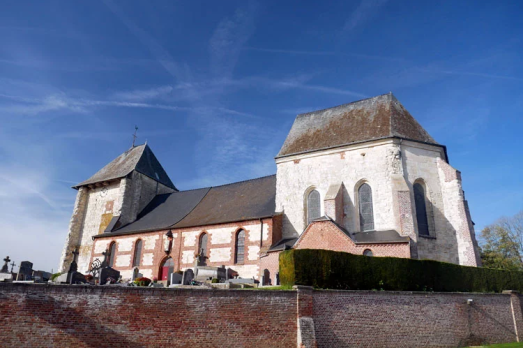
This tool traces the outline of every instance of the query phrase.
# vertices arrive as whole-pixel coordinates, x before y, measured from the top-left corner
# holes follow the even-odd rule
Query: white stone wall
[[[80,253],[78,257],[78,268],[79,272],[86,273],[90,265],[89,264],[93,243],[92,237],[98,235],[102,216],[105,212],[105,206],[107,201],[114,201],[113,212],[120,209],[122,201],[120,186],[118,182],[107,186],[96,187],[88,189],[87,196],[88,194],[85,217],[82,228],[82,231],[80,239]]]
[[[355,204],[357,187],[365,180],[372,187],[375,230],[397,229],[393,210],[392,193],[387,158],[390,149],[393,145],[391,140],[368,143],[364,145],[341,148],[319,152],[277,159],[277,177],[276,212],[284,212],[283,231],[284,238],[302,233],[305,227],[305,210],[306,194],[313,187],[320,193],[322,204],[322,214],[324,214],[323,200],[330,186],[344,182],[344,187],[343,199],[344,203],[344,214],[343,225],[350,231],[359,231],[359,215]]]
[[[416,233],[418,233],[413,186],[416,181],[422,180],[425,184],[427,198],[430,204],[427,204],[427,211],[429,226],[430,238],[418,237],[418,255],[420,259],[431,259],[448,262],[458,263],[457,253],[456,236],[455,231],[448,228],[448,217],[444,207],[444,197],[447,201],[452,200],[448,195],[443,195],[438,167],[438,159],[446,159],[442,149],[438,147],[407,141],[403,141],[400,148],[402,153],[403,160],[404,174],[411,192],[412,209]]]

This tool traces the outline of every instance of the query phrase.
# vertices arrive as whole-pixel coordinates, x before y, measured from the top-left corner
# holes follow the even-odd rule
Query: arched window
[[[367,184],[365,183],[359,187],[358,192],[359,205],[360,227],[361,231],[370,231],[374,230],[373,204],[372,197],[372,188]]]
[[[367,256],[371,257],[373,256],[373,252],[369,249],[365,249],[363,253],[363,256]]]
[[[237,234],[236,236],[236,240],[235,245],[236,246],[235,251],[235,263],[238,264],[243,264],[244,262],[244,257],[245,237],[245,232],[244,230],[240,230]]]
[[[133,261],[133,267],[137,267],[140,266],[142,250],[142,244],[143,244],[141,239],[138,239],[135,244],[135,247]]]
[[[116,250],[116,243],[114,242],[113,241],[110,245],[109,250],[108,261],[108,265],[109,267],[113,267],[115,258]]]
[[[426,197],[424,187],[419,183],[415,183],[413,186],[414,190],[414,194],[416,210],[416,215],[418,230],[419,235],[423,235],[428,236],[429,234],[429,230],[427,214],[426,203]]]
[[[201,256],[206,256],[207,254],[207,246],[208,236],[205,232],[201,234],[199,240],[199,247],[198,251]]]
[[[307,222],[308,224],[315,219],[320,218],[321,216],[321,208],[320,195],[318,191],[317,190],[313,190],[308,194],[307,201]]]

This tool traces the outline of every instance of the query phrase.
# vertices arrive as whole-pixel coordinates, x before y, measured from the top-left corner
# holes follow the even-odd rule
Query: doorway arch
[[[170,276],[174,271],[174,265],[175,267],[174,260],[170,257],[169,257],[163,261],[160,268],[160,275],[159,280],[163,281],[167,281],[168,285],[170,281]]]

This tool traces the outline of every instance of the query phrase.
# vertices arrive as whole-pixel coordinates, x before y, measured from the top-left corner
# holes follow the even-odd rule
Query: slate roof
[[[176,188],[165,171],[148,145],[146,144],[133,147],[128,150],[109,163],[88,179],[72,187],[77,189],[82,186],[122,178],[126,176],[135,170],[140,173],[158,181],[166,186],[176,190]]]
[[[298,115],[277,157],[281,157],[336,147],[373,140],[395,137],[427,143],[439,145],[423,128],[393,95],[390,93],[326,109]]]
[[[136,221],[108,233],[114,235],[166,229],[183,228],[249,220],[273,216],[275,211],[276,175],[265,177],[219,186],[159,195],[154,198],[138,216]],[[101,234],[100,237],[104,237],[108,234]]]

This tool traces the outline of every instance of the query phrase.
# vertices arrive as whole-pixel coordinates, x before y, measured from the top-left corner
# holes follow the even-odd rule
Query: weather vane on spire
[[[135,125],[135,131],[133,135],[133,141],[132,146],[134,149],[135,145],[135,141],[137,137],[136,133],[137,134],[138,127]]]

